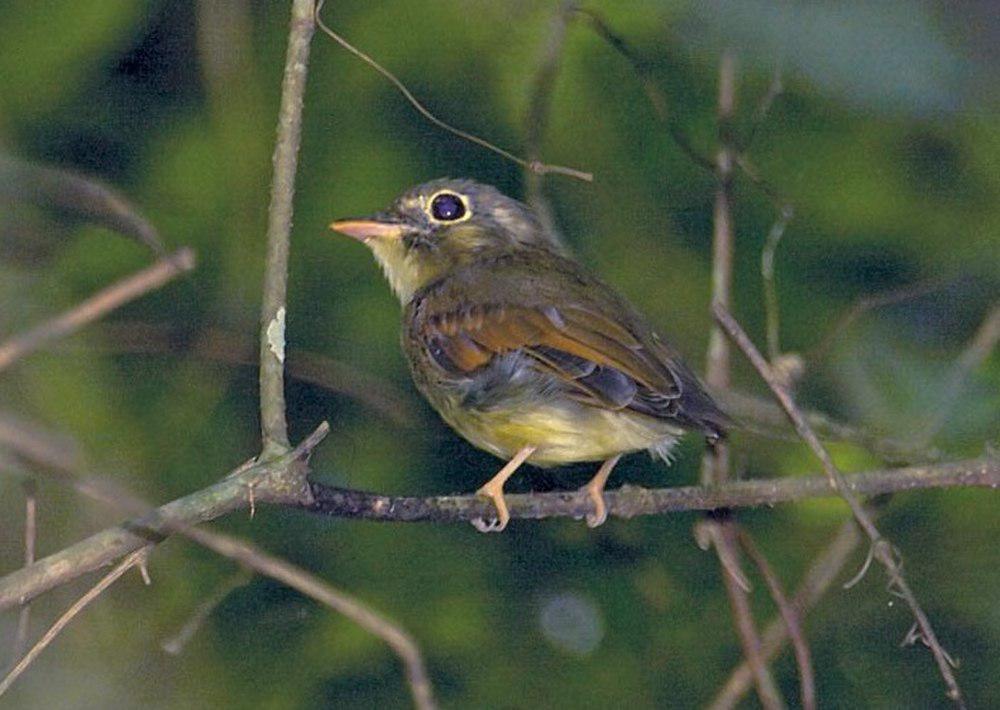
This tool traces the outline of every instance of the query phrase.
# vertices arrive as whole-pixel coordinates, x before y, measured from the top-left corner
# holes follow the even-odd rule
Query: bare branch
[[[253,577],[253,573],[245,567],[241,567],[236,573],[231,575],[218,586],[209,597],[199,604],[188,619],[175,634],[164,640],[161,645],[165,653],[175,656],[180,655],[188,643],[216,609],[233,591],[248,584]]]
[[[785,708],[785,704],[768,666],[767,660],[762,651],[762,643],[754,621],[747,591],[739,587],[735,578],[724,570],[722,576],[745,657],[755,681],[758,697],[763,707],[769,709]],[[738,549],[736,539],[738,527],[735,521],[729,520],[719,524],[726,539],[726,547],[734,551]]]
[[[875,558],[885,567],[890,580],[890,589],[907,603],[917,622],[921,633],[932,653],[948,689],[948,697],[959,707],[964,707],[964,702],[946,653],[938,641],[930,622],[905,579],[895,555],[893,546],[880,533],[828,453],[813,431],[783,384],[775,377],[768,364],[733,317],[722,304],[717,303],[712,307],[716,320],[745,354],[772,390],[800,435],[820,461],[831,487],[839,493],[851,509],[855,519],[869,538],[873,546]]]
[[[851,325],[869,311],[919,298],[935,292],[948,285],[950,279],[935,276],[912,284],[859,298],[837,318],[824,336],[805,356],[806,361],[814,366],[826,358],[836,342]]]
[[[25,496],[24,543],[24,565],[29,566],[34,563],[37,534],[37,510],[36,487],[34,480],[29,478],[22,483]],[[16,659],[20,657],[26,643],[29,630],[30,618],[30,604],[26,604],[20,609],[11,659]]]
[[[164,249],[157,231],[124,196],[95,179],[69,171],[35,165],[0,155],[0,201],[27,201],[72,217],[86,220],[130,237],[148,247],[158,256],[163,256]]]
[[[385,641],[404,662],[408,681],[416,706],[422,710],[435,707],[431,686],[420,651],[412,637],[397,625],[376,613],[356,598],[329,585],[318,578],[284,560],[269,554],[248,543],[215,531],[210,532],[197,528],[186,528],[183,534],[205,547],[274,579],[327,606],[350,619],[369,632]]]
[[[260,409],[264,457],[280,454],[289,449],[284,396],[285,327],[289,247],[293,208],[294,185],[301,134],[302,111],[311,39],[315,29],[314,18],[315,9],[313,0],[293,0],[287,52],[283,77],[276,143],[272,159],[274,170],[268,214],[267,249],[260,324]]]
[[[986,360],[995,349],[1000,338],[1000,302],[992,306],[971,340],[967,345],[947,376],[943,389],[943,396],[936,406],[932,408],[927,423],[922,427],[918,427],[921,433],[917,438],[918,442],[923,443],[931,440],[940,430],[946,421],[961,393],[968,376]]]
[[[780,311],[775,282],[775,271],[774,266],[776,250],[793,215],[793,211],[790,206],[786,206],[770,229],[761,254],[761,274],[764,287],[768,353],[769,358],[773,364],[778,360],[782,353],[780,342]]]
[[[69,623],[91,602],[99,596],[119,578],[132,567],[143,564],[149,548],[143,547],[131,553],[110,572],[106,575],[93,587],[83,595],[72,605],[67,610],[14,666],[0,682],[0,697],[4,694],[14,682]]]
[[[800,623],[800,614],[788,600],[782,585],[767,559],[747,531],[741,528],[738,532],[740,545],[762,575],[783,620],[793,646],[800,679],[802,706],[805,710],[814,710],[816,706],[815,680],[809,645]],[[763,641],[761,651],[766,661],[768,655],[764,652]]]
[[[800,617],[813,607],[831,586],[862,539],[856,524],[852,518],[843,524],[828,547],[814,560],[790,604]],[[742,697],[753,687],[754,679],[748,663],[744,660],[733,672],[708,707],[712,710],[730,710],[736,707]],[[773,660],[789,638],[788,628],[784,618],[780,615],[768,624],[762,636],[762,651],[768,660]]]
[[[195,267],[194,253],[189,248],[183,248],[103,290],[62,314],[0,345],[0,371],[26,355],[59,338],[64,337],[126,303],[162,286],[181,274],[189,271]]]
[[[330,429],[325,422],[293,450],[277,458],[259,462],[202,490],[171,502],[151,511],[140,501],[130,500],[126,494],[120,502],[104,485],[92,483],[78,488],[117,505],[137,505],[137,517],[93,535],[87,539],[0,579],[0,610],[26,602],[42,593],[87,573],[112,563],[117,559],[138,549],[161,542],[180,527],[185,528],[216,518],[238,509],[247,509],[252,496],[258,502],[280,502],[288,504],[310,505],[311,493],[304,485],[309,456]],[[15,448],[18,441],[0,441]],[[75,472],[64,470],[61,479]]]

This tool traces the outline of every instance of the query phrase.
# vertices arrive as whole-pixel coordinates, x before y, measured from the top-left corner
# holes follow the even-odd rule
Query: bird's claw
[[[501,487],[492,486],[488,483],[476,491],[476,495],[490,499],[496,508],[497,517],[492,519],[478,518],[471,520],[472,524],[479,532],[486,533],[500,532],[505,529],[510,519],[509,511]]]
[[[586,514],[585,519],[586,523],[589,528],[595,528],[603,524],[607,518],[607,508],[604,500],[602,491],[588,485],[583,489],[594,505],[594,510]]]

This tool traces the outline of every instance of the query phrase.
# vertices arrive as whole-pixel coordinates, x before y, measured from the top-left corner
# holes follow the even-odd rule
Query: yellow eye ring
[[[431,220],[437,223],[452,224],[463,222],[471,218],[472,212],[467,196],[445,189],[432,194],[427,200],[425,210]]]

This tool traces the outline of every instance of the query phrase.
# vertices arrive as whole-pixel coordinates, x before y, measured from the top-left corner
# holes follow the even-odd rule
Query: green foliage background
[[[809,370],[801,392],[806,402],[891,435],[913,436],[942,403],[944,376],[1000,290],[1000,123],[997,119],[997,20],[987,1],[948,8],[917,3],[615,2],[593,2],[646,59],[670,100],[670,110],[701,152],[712,152],[718,49],[729,44],[741,53],[739,125],[744,129],[777,61],[785,67],[787,89],[764,123],[751,153],[763,175],[797,207],[777,263],[784,348],[807,352],[856,297],[942,275],[947,284],[935,293],[868,315],[839,340],[829,359]],[[266,509],[220,522],[349,590],[405,625],[423,646],[441,702],[448,707],[688,707],[706,703],[740,657],[715,559],[694,546],[691,514],[609,523],[595,532],[572,520],[512,524],[507,534],[486,537],[465,526],[377,525]],[[167,325],[192,344],[209,329],[255,336],[270,163],[289,3],[10,0],[0,6],[0,147],[5,153],[98,176],[134,199],[172,245],[192,245],[201,262],[194,274],[115,313],[113,321]],[[429,126],[383,79],[318,34],[314,42],[296,204],[288,317],[290,350],[322,353],[392,382],[406,402],[403,424],[349,398],[292,381],[288,413],[296,437],[328,418],[333,429],[314,459],[317,475],[342,485],[409,494],[473,491],[498,464],[448,432],[411,388],[397,345],[398,307],[365,249],[325,231],[330,219],[374,211],[412,184],[443,175],[474,177],[521,195],[518,167]],[[174,539],[153,554],[149,589],[131,573],[82,615],[3,700],[13,707],[397,707],[409,703],[400,668],[386,647],[337,616],[268,581],[257,580],[231,594],[178,658],[159,646],[233,570],[231,564]],[[593,186],[553,176],[546,183],[560,226],[582,260],[635,300],[698,366],[707,341],[712,180],[672,144],[627,65],[582,25],[569,31],[543,158],[595,172]],[[154,502],[204,487],[258,451],[256,372],[186,354],[126,354],[95,327],[0,374],[0,405],[75,438],[91,464]],[[556,4],[475,0],[330,3],[326,21],[398,74],[439,116],[520,151],[528,95]],[[973,707],[1000,707],[999,516],[993,491],[902,494],[887,504],[882,526],[902,550],[910,579],[934,619]],[[874,571],[850,591],[836,587],[807,621],[823,707],[944,707],[943,687],[925,649],[898,647],[911,622]],[[0,338],[25,329],[149,261],[145,251],[122,237],[20,206],[0,205]],[[844,505],[826,500],[741,515],[790,588],[847,514]],[[955,458],[980,455],[1000,425],[1000,360],[995,356],[975,372],[935,443]],[[743,180],[737,190],[736,314],[763,340],[759,254],[776,209]],[[116,520],[116,514],[46,483],[40,491],[40,553],[51,553]],[[737,463],[746,476],[797,476],[817,469],[802,447],[737,437]],[[669,472],[639,456],[626,461],[614,483],[675,484],[696,481],[699,444],[690,441]],[[19,566],[22,496],[15,479],[0,476],[0,572]],[[84,581],[49,594],[34,606],[36,634],[86,585]],[[798,686],[787,653],[775,666],[782,689],[794,704]],[[862,451],[840,446],[837,456],[847,470],[879,465]],[[761,620],[774,612],[760,582],[752,599]],[[16,614],[0,617],[0,649],[8,649]],[[742,362],[736,375],[744,389],[761,389]],[[563,609],[553,631],[543,629],[543,609]],[[554,485],[538,475],[522,477],[521,488]],[[555,485],[578,485],[580,471],[558,476]]]

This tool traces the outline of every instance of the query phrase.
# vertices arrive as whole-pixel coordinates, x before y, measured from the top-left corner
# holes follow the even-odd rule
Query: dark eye
[[[466,213],[465,205],[459,196],[451,193],[441,193],[434,197],[431,203],[431,214],[436,220],[443,221],[453,221],[462,218]]]

